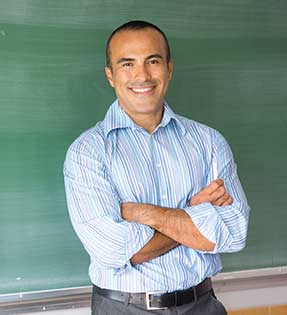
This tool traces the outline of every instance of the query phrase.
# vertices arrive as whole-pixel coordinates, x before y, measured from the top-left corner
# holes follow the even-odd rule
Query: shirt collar
[[[107,137],[109,133],[113,130],[123,128],[136,128],[138,127],[135,123],[124,111],[119,104],[117,99],[116,99],[107,112],[103,122],[105,135]],[[173,119],[179,128],[182,134],[185,135],[186,129],[182,122],[180,121],[178,116],[174,113],[167,103],[168,102],[164,102],[164,112],[162,120],[159,125],[156,129],[167,126]]]

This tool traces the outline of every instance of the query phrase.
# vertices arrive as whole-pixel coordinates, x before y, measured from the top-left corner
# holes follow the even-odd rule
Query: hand
[[[233,199],[226,191],[223,180],[221,179],[216,179],[216,180],[212,182],[206,187],[201,191],[192,197],[190,201],[190,206],[194,206],[204,202],[209,202],[214,205],[217,206],[224,206],[232,204],[233,200]]]

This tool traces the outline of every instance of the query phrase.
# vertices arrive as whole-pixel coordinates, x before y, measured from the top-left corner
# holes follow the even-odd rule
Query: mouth
[[[151,95],[153,92],[155,88],[155,86],[148,86],[146,87],[130,87],[129,89],[134,93],[138,95]]]

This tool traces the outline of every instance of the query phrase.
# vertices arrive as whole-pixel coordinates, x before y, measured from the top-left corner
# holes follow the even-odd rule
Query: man
[[[90,277],[93,284],[92,314],[226,314],[224,307],[215,297],[210,278],[221,270],[219,253],[239,251],[244,247],[247,233],[249,207],[239,181],[231,151],[225,139],[213,129],[175,114],[164,100],[173,69],[168,42],[163,32],[155,25],[142,21],[131,21],[121,26],[113,32],[107,43],[107,65],[105,70],[108,81],[115,91],[117,99],[110,107],[104,120],[82,134],[70,147],[67,154],[64,170],[67,199],[71,220],[78,235],[91,258]]]

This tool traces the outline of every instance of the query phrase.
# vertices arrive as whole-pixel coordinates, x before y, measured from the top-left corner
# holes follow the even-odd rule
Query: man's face
[[[142,30],[129,30],[121,31],[114,36],[110,43],[110,52],[111,68],[106,67],[106,75],[110,84],[114,89],[121,106],[132,118],[144,114],[152,115],[161,112],[163,107],[163,101],[167,91],[168,85],[172,75],[173,64],[172,61],[167,62],[167,52],[164,39],[158,31],[151,28],[147,28]]]

